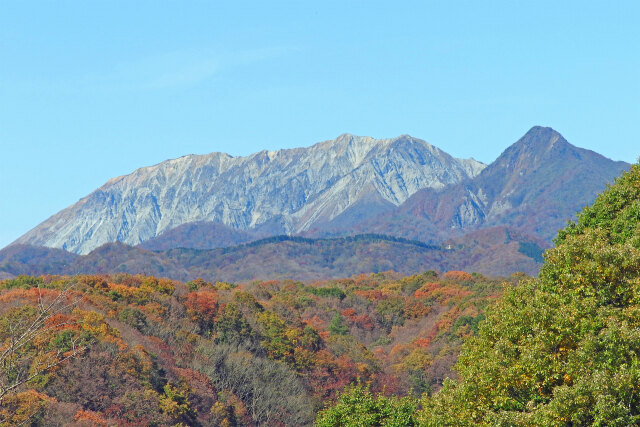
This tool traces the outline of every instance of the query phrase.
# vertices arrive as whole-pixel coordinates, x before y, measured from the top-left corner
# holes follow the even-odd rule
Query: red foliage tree
[[[185,304],[187,308],[187,312],[198,325],[203,332],[211,330],[213,326],[215,317],[218,312],[219,305],[216,291],[209,289],[203,289],[187,294]]]

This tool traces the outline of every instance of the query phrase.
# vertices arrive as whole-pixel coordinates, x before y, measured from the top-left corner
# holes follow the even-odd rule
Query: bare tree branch
[[[70,350],[66,351],[59,349],[57,351],[33,354],[28,351],[30,346],[39,341],[41,337],[45,336],[55,330],[72,328],[82,323],[78,321],[71,321],[64,317],[51,321],[55,316],[70,312],[77,304],[80,298],[74,298],[72,293],[74,286],[73,284],[62,289],[51,301],[47,301],[46,294],[38,284],[37,291],[38,295],[36,304],[37,314],[34,319],[19,318],[9,323],[7,329],[9,335],[1,349],[0,358],[0,406],[7,396],[15,392],[23,385],[43,374],[84,352],[86,347],[81,344],[79,337],[72,338],[69,344]]]

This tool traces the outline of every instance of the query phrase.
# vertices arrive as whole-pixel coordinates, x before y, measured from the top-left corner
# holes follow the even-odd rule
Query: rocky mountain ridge
[[[132,245],[146,241],[185,223],[204,221],[223,224],[237,230],[253,230],[262,235],[296,234],[333,219],[354,206],[375,201],[382,209],[368,210],[368,217],[398,206],[418,191],[425,188],[438,189],[473,178],[486,166],[472,159],[457,159],[426,142],[406,135],[391,139],[375,140],[371,138],[344,134],[334,140],[318,143],[311,147],[259,152],[246,157],[233,157],[224,153],[213,153],[206,155],[191,155],[136,170],[132,174],[115,178],[75,204],[53,216],[20,238],[15,242],[65,249],[82,255],[107,242],[119,241]]]
[[[14,243],[59,248],[85,255],[103,244],[116,241],[160,251],[181,247],[204,249],[230,246],[277,235],[295,235],[316,238],[331,238],[370,233],[381,234],[436,244],[485,228],[508,227],[548,246],[560,228],[630,165],[613,161],[591,151],[573,146],[553,129],[536,125],[488,166],[474,160],[457,159],[424,141],[405,135],[396,138],[379,140],[346,134],[310,147],[259,152],[246,157],[233,157],[227,154],[190,155],[137,170],[131,174],[113,179],[74,205],[56,214],[20,238]]]

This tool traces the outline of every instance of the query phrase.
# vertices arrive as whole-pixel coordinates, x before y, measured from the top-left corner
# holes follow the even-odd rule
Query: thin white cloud
[[[222,60],[211,53],[199,52],[174,52],[144,59],[144,60],[124,65],[118,72],[118,79],[124,82],[129,82],[136,88],[149,90],[196,85],[212,77],[222,66]]]
[[[65,77],[54,77],[44,74],[38,79],[1,79],[0,89],[9,88],[15,92],[45,94],[81,94],[129,91],[151,91],[194,86],[209,80],[222,70],[253,65],[260,62],[282,57],[297,50],[289,47],[266,47],[232,52],[209,49],[188,49],[161,53],[111,64],[98,70],[84,74]]]
[[[211,78],[222,69],[248,65],[282,56],[293,49],[281,47],[271,47],[228,53],[217,53],[211,50],[190,50],[170,52],[152,56],[118,65],[113,71],[101,76],[100,80],[107,81],[113,84],[141,90],[153,90],[196,85]]]

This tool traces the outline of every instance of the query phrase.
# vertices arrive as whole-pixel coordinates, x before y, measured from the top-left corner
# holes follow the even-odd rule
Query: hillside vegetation
[[[368,384],[373,392],[415,397],[438,390],[456,359],[462,340],[474,334],[487,306],[502,293],[503,282],[458,271],[441,274],[429,271],[408,277],[393,273],[369,274],[343,279],[309,283],[289,281],[256,281],[237,285],[223,282],[211,283],[200,279],[184,283],[149,276],[103,275],[20,277],[0,282],[0,338],[4,349],[10,348],[13,338],[39,314],[39,308],[63,293],[67,306],[43,322],[41,335],[17,351],[12,369],[2,371],[1,384],[68,356],[75,348],[79,355],[35,377],[1,400],[0,415],[9,425],[26,421],[49,425],[212,425],[242,426],[265,425],[311,426],[319,409],[335,400],[337,392],[358,381]],[[512,277],[512,284],[522,277]]]

